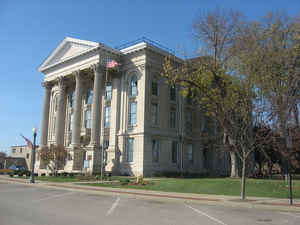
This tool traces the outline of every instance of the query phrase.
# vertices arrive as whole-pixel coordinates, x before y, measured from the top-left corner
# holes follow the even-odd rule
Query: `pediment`
[[[55,65],[66,60],[76,56],[91,49],[95,48],[99,46],[99,43],[95,42],[88,41],[72,38],[66,37],[58,46],[44,61],[39,67],[39,71],[43,71],[46,67],[47,68],[51,67],[51,65]]]

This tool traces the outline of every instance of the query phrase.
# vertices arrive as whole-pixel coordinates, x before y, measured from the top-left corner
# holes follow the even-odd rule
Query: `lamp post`
[[[35,159],[36,142],[37,130],[37,128],[33,128],[33,144],[31,158],[31,174],[30,183],[35,183],[34,177],[34,173]]]

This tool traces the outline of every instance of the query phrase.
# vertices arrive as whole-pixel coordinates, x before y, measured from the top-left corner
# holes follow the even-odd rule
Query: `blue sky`
[[[192,22],[199,13],[219,8],[224,9],[233,9],[241,11],[249,20],[261,17],[268,11],[283,11],[290,15],[297,15],[300,11],[300,0],[254,0],[250,1],[234,0],[152,0],[126,0],[105,1],[97,0],[18,0],[0,0],[0,62],[1,67],[0,84],[0,151],[14,145],[26,144],[19,134],[20,132],[31,139],[33,127],[40,128],[43,102],[43,89],[41,85],[44,76],[36,69],[57,45],[67,36],[99,42],[115,47],[145,36],[173,50],[183,49],[191,55],[198,46],[192,35]]]

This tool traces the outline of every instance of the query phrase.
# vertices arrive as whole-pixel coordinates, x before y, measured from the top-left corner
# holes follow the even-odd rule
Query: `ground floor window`
[[[158,140],[152,140],[152,161],[154,162],[158,162],[159,160],[159,145]]]
[[[188,146],[188,161],[192,163],[193,161],[193,146],[194,145],[190,144]]]
[[[133,162],[133,158],[134,144],[134,138],[128,138],[127,141],[127,162]]]
[[[173,141],[172,144],[172,150],[171,148],[172,154],[172,163],[177,163],[177,155],[178,157],[177,153],[178,155],[177,148],[177,144],[178,146],[177,142]]]

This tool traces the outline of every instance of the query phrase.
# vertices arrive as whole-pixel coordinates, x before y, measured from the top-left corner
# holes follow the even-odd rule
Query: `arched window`
[[[86,100],[86,104],[90,105],[91,104],[92,104],[93,95],[93,91],[94,90],[90,89],[87,91]]]
[[[130,95],[133,96],[137,96],[138,93],[137,92],[138,88],[137,90],[138,86],[137,81],[137,77],[135,76],[133,76],[130,82]]]

